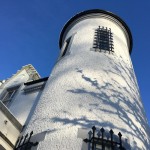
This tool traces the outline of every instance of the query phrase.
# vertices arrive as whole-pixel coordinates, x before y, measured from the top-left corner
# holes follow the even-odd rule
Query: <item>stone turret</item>
[[[126,149],[137,150],[148,150],[150,145],[149,127],[147,122],[138,87],[130,56],[132,49],[132,38],[131,33],[125,22],[117,16],[109,12],[101,10],[89,10],[78,14],[69,20],[62,30],[60,38],[60,47],[61,51],[59,59],[54,68],[46,85],[40,100],[28,126],[26,132],[33,130],[35,134],[45,133],[45,139],[39,143],[38,148],[41,150],[46,150],[50,149],[55,150],[87,150],[89,145],[84,142],[83,139],[88,138],[88,133],[93,125],[97,128],[103,127],[106,131],[112,129],[116,135],[120,131],[123,139],[122,143]]]

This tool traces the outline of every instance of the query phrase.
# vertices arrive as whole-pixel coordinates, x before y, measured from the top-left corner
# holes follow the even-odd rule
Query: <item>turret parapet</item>
[[[131,55],[133,44],[132,35],[130,30],[128,26],[120,17],[116,15],[111,12],[109,12],[104,10],[96,9],[92,9],[94,10],[89,10],[81,12],[76,15],[69,20],[65,25],[62,30],[61,35],[60,33],[59,45],[60,49],[61,49],[64,38],[64,37],[67,33],[66,32],[68,31],[68,27],[69,27],[75,24],[82,19],[92,18],[91,17],[93,16],[94,17],[98,15],[100,15],[106,18],[108,18],[115,22],[116,22],[121,25],[123,29],[126,34],[128,40],[129,50],[129,51]]]

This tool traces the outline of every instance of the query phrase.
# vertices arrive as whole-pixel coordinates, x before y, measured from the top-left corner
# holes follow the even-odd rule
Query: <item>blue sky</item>
[[[0,58],[0,80],[8,78],[23,66],[27,64],[31,64],[35,67],[42,77],[50,76],[49,75],[55,63],[59,53],[59,45],[58,47],[59,37],[60,33],[65,23],[73,16],[79,12],[89,9],[102,9],[110,11],[116,14],[122,18],[126,22],[130,28],[133,36],[133,50],[131,56],[137,78],[146,112],[150,124],[150,102],[149,104],[150,97],[149,93],[150,75],[150,8],[150,0],[134,0],[130,1],[120,0],[42,0],[25,0],[27,1],[19,0],[0,0],[0,53],[1,51]]]

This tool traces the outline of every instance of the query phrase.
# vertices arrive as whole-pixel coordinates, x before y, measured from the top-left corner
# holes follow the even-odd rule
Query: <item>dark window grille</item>
[[[126,148],[124,148],[122,142],[123,144],[122,139],[122,134],[119,132],[117,136],[116,135],[115,136],[113,131],[112,128],[109,132],[109,136],[108,134],[106,139],[105,136],[106,134],[104,128],[101,128],[98,132],[97,131],[95,126],[93,126],[92,129],[93,130],[89,132],[89,139],[87,138],[83,140],[84,142],[89,143],[89,150],[126,150]],[[97,134],[96,136],[96,131],[97,133]],[[116,138],[117,137],[117,140]]]
[[[114,47],[113,42],[113,35],[110,28],[108,30],[107,26],[106,28],[102,27],[99,26],[95,31],[94,40],[93,47],[95,50],[96,51],[102,51],[102,50],[106,52],[107,50],[110,54],[110,52],[114,52],[113,49],[114,49],[113,45]]]
[[[26,135],[21,137],[17,140],[16,145],[14,149],[15,150],[31,150],[31,148],[38,145],[38,142],[33,143],[33,142],[30,141],[33,134],[33,130],[30,134],[26,134]]]

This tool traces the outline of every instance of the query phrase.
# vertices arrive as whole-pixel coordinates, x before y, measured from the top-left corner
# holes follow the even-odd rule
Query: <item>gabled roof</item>
[[[13,78],[15,77],[24,70],[26,70],[27,74],[29,75],[29,79],[32,80],[37,80],[41,78],[39,74],[34,67],[30,64],[23,66],[21,69],[16,72],[16,74],[14,74],[9,78],[5,80],[0,81],[1,84],[0,85],[1,86],[9,81]]]

